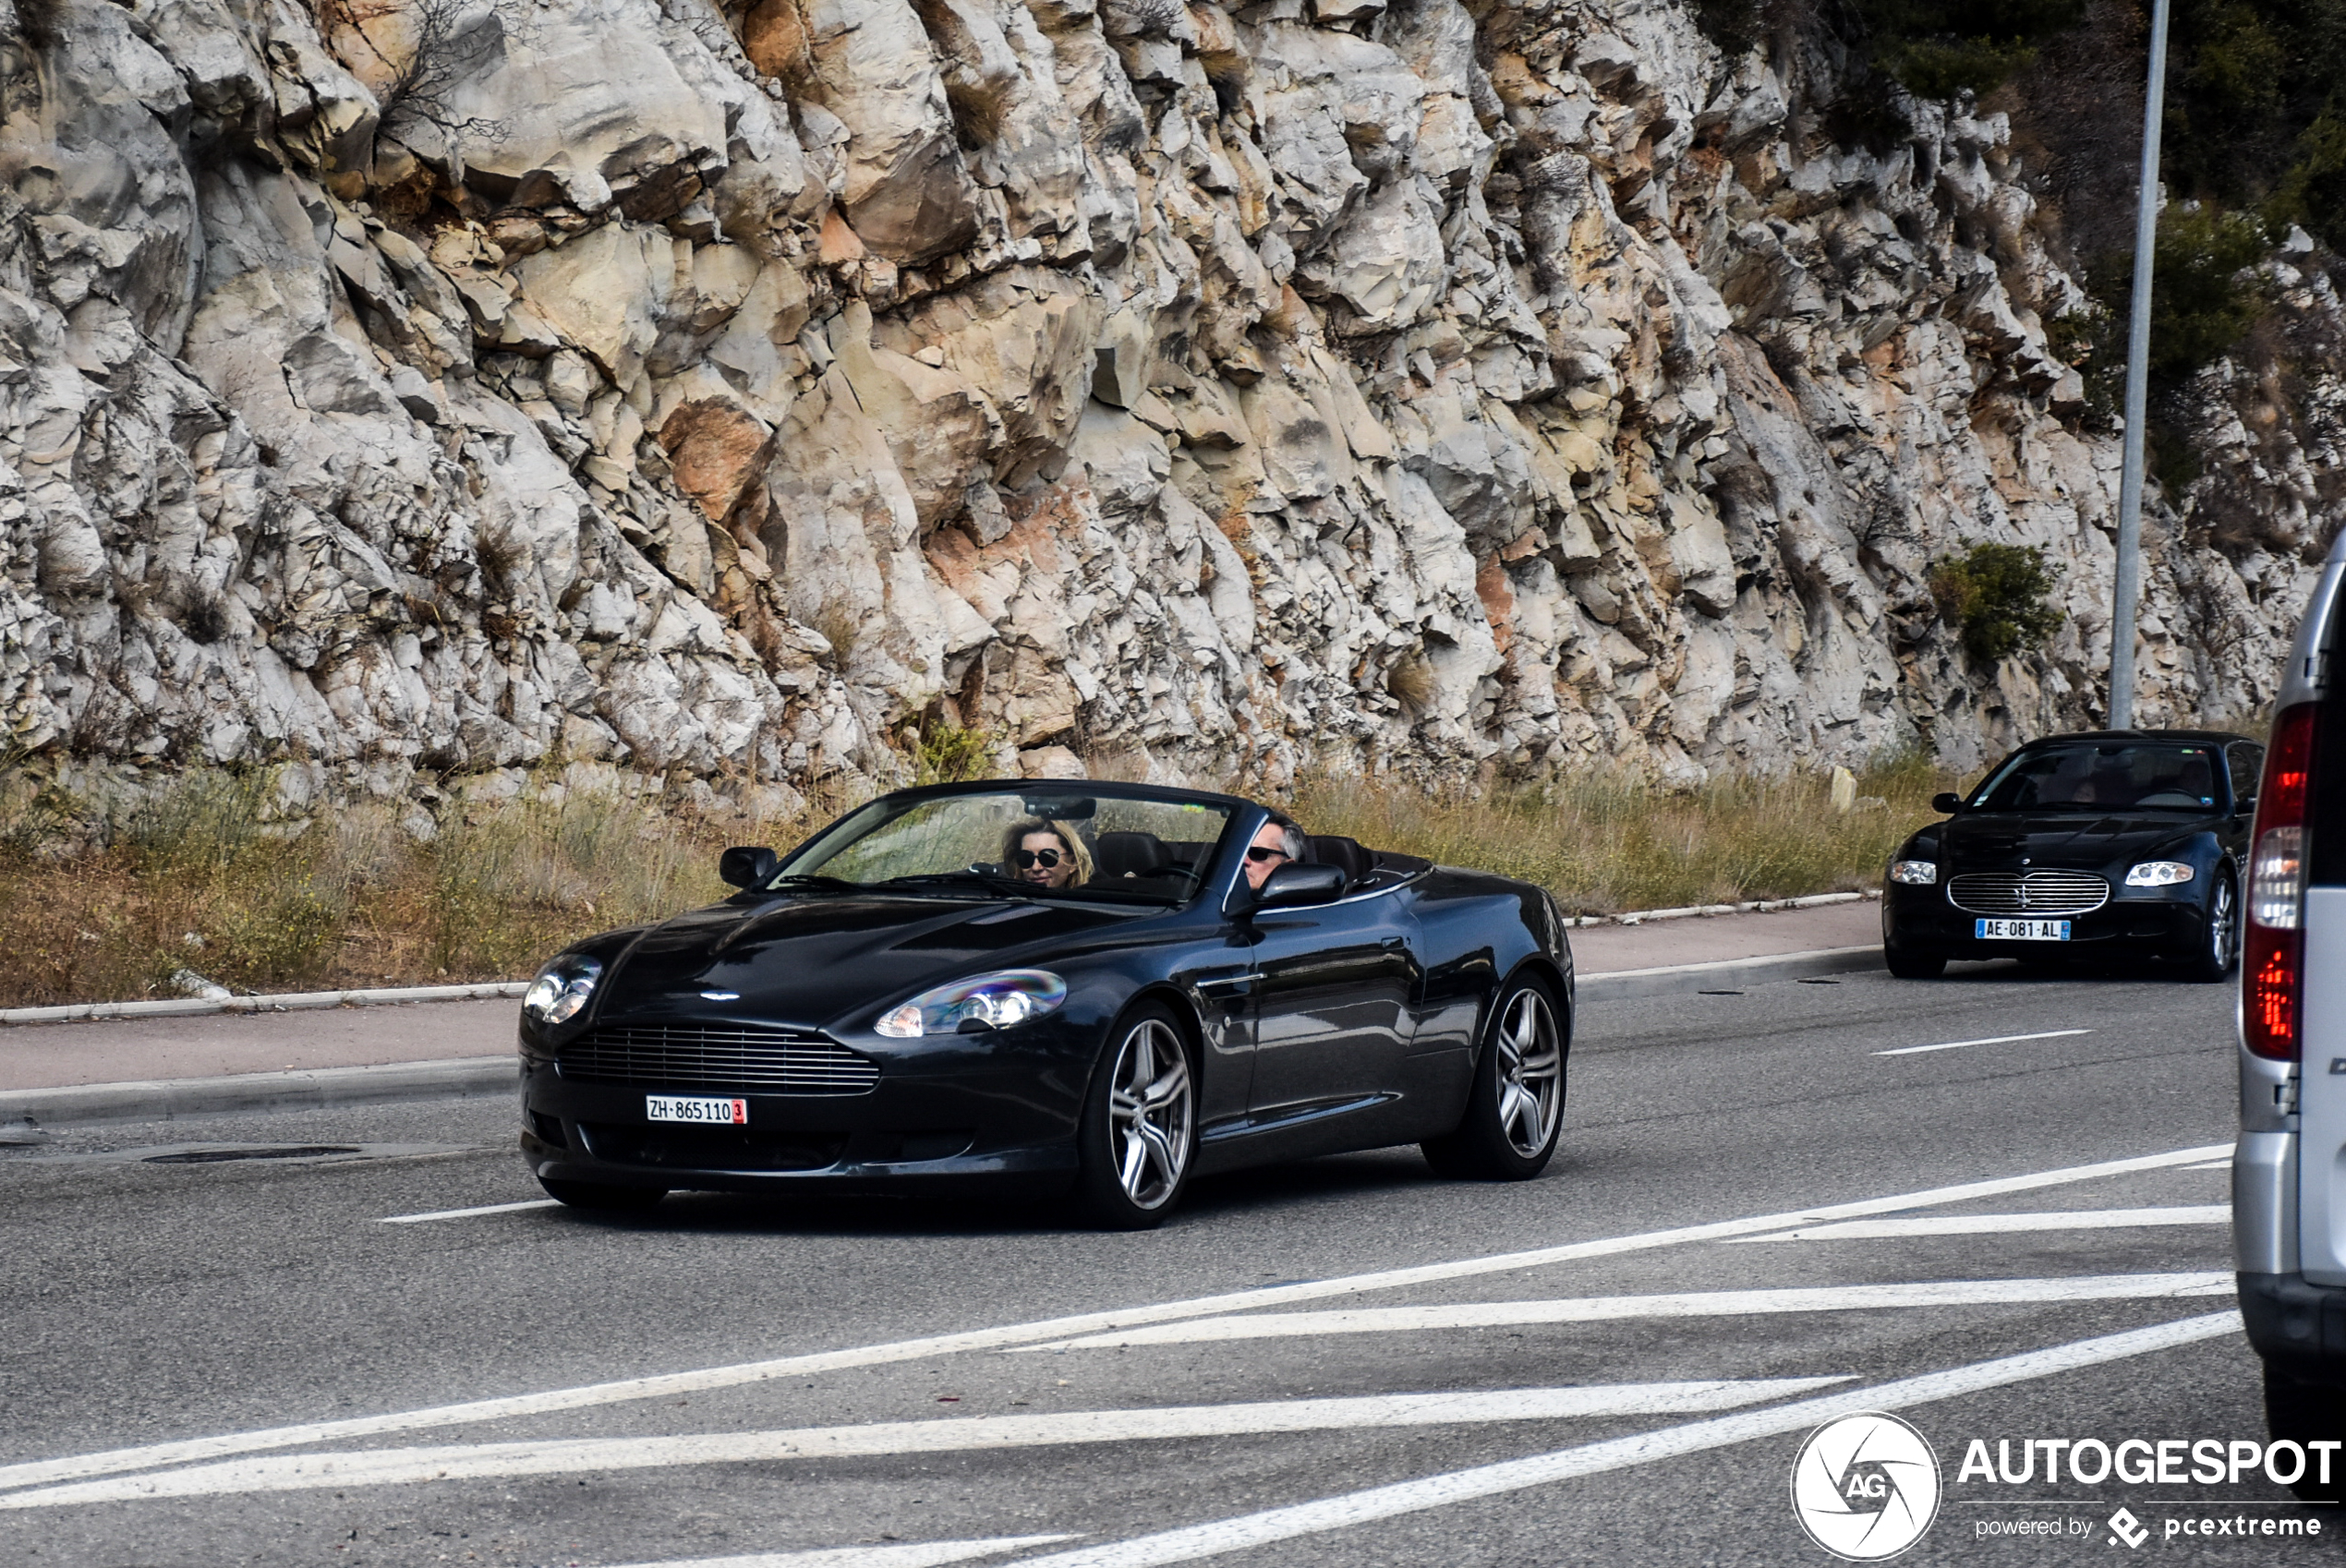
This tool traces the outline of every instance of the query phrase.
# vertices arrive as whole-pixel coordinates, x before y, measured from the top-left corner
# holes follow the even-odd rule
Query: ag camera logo
[[[1795,1463],[1790,1482],[1794,1513],[1808,1535],[1820,1549],[1847,1562],[1878,1562],[1898,1555],[1917,1541],[1933,1522],[1941,1501],[1941,1473],[1934,1452],[1917,1429],[1894,1416],[1862,1412],[1829,1422],[1809,1434]]]

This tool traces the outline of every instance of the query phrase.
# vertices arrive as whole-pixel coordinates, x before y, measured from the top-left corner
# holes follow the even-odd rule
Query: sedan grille
[[[2063,870],[2038,870],[2024,874],[2009,872],[1978,873],[1957,875],[1949,884],[1949,899],[1959,908],[1982,915],[2030,917],[2081,914],[2099,909],[2109,900],[2110,886],[2105,878],[2089,873]]]
[[[847,1094],[868,1092],[878,1079],[878,1063],[815,1033],[771,1029],[678,1023],[599,1028],[559,1052],[556,1064],[565,1080],[665,1087],[720,1089],[735,1092]]]

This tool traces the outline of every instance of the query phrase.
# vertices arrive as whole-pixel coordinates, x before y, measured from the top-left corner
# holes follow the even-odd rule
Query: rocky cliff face
[[[1082,754],[1128,769],[1276,778],[1315,757],[1440,772],[1626,764],[1662,775],[1849,760],[1917,740],[1954,764],[2099,710],[2118,454],[2045,330],[2080,294],[2049,252],[2003,119],[1911,105],[1912,132],[1872,149],[1837,143],[1811,104],[1835,62],[1795,48],[1726,60],[1668,0],[1463,5],[1448,0],[18,0],[0,30],[0,725],[19,753],[185,761],[296,760],[395,788],[415,769],[485,769],[558,756],[784,785],[828,772],[894,778],[912,726],[981,729],[1030,772]],[[2182,514],[2154,519],[2145,700],[2151,719],[2256,706],[2336,518],[2340,389],[2279,391],[2228,365],[2204,378],[2217,458]],[[1923,581],[1931,559],[1976,538],[2038,544],[2064,567],[2069,627],[2038,657],[1966,667]],[[2292,265],[2279,280],[2305,331],[2335,334],[2339,302],[2324,271]]]

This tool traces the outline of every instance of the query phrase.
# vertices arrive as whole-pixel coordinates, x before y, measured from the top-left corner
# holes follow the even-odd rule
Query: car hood
[[[2170,813],[1982,813],[1959,815],[1939,828],[1941,860],[1951,872],[2014,869],[2025,856],[2033,868],[2063,867],[2100,870],[2119,861],[2139,859],[2207,830],[2207,819]]]
[[[1130,922],[1134,916],[1092,907],[977,899],[840,895],[736,900],[681,915],[647,932],[630,947],[600,986],[595,1018],[600,1023],[652,1016],[720,1016],[821,1028],[850,1013],[939,983],[998,968],[1024,966],[1094,930]],[[737,993],[739,1001],[704,998],[711,991]]]

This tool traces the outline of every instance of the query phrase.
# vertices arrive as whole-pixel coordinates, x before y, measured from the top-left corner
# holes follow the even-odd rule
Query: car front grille
[[[1948,897],[1956,907],[1982,915],[2013,917],[2063,916],[2086,913],[2101,908],[2110,899],[2110,886],[2105,878],[2089,873],[2063,870],[2039,870],[2025,873],[1999,872],[1966,874],[1954,876],[1948,885]]]
[[[868,1092],[878,1080],[878,1063],[816,1033],[766,1028],[673,1023],[602,1027],[560,1051],[556,1063],[564,1080],[672,1088],[696,1088],[747,1092],[850,1094]]]

